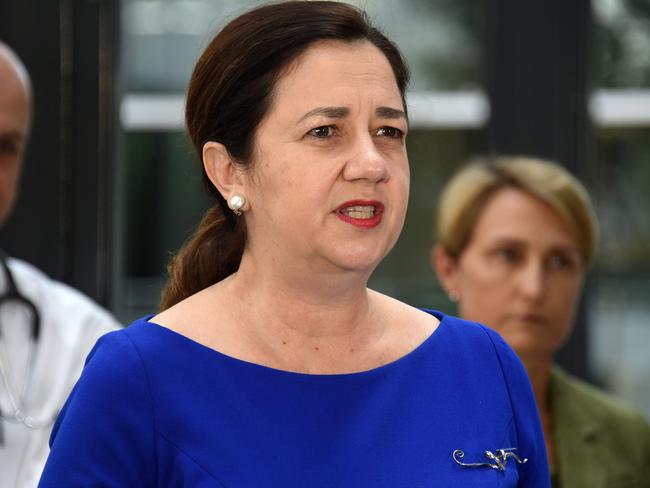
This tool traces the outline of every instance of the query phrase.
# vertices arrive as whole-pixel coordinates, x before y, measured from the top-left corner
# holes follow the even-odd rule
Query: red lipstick
[[[336,215],[343,221],[360,228],[373,228],[380,224],[384,210],[384,206],[381,202],[372,200],[352,200],[344,203],[335,210]]]

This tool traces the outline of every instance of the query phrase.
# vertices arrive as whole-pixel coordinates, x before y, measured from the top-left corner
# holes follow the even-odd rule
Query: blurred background
[[[589,277],[574,336],[559,358],[565,368],[650,412],[650,3],[646,0],[548,0],[541,2],[514,0],[361,0],[350,2],[365,8],[403,51],[412,68],[413,80],[408,99],[411,123],[408,147],[412,171],[411,201],[404,232],[396,248],[375,273],[371,286],[412,304],[454,312],[429,267],[429,252],[433,239],[433,211],[440,189],[451,173],[470,156],[492,152],[536,155],[562,162],[586,184],[596,204],[603,234],[598,260]],[[156,310],[168,259],[190,233],[209,203],[202,191],[199,168],[183,130],[184,94],[195,60],[216,31],[230,19],[259,2],[252,0],[62,0],[2,0],[0,7],[0,38],[12,46],[25,61],[35,84],[35,123],[26,161],[20,198],[11,220],[0,230],[0,244],[8,253],[31,262],[55,278],[68,282],[111,309],[124,323]]]

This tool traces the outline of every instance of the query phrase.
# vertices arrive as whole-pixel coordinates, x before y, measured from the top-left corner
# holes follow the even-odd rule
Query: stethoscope
[[[0,265],[5,277],[5,291],[0,296],[0,309],[8,304],[17,305],[25,310],[30,318],[30,341],[22,391],[17,389],[13,383],[4,339],[0,327],[0,375],[13,411],[11,416],[0,410],[0,418],[13,423],[19,423],[31,429],[40,429],[51,425],[52,420],[40,421],[31,416],[27,415],[25,402],[25,398],[32,380],[34,356],[34,352],[39,340],[41,329],[40,315],[36,306],[30,299],[21,294],[16,285],[15,279],[8,266],[6,254],[0,249]]]

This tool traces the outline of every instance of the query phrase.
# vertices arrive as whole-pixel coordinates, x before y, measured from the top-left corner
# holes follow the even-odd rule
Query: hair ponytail
[[[234,218],[229,210],[223,210],[225,205],[220,202],[209,208],[204,215],[195,232],[172,259],[167,268],[169,280],[162,292],[160,310],[165,310],[193,294],[218,282],[238,270],[246,239],[246,228],[244,218]]]

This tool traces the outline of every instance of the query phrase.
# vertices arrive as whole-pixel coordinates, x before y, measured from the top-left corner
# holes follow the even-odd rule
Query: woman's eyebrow
[[[382,106],[377,108],[375,112],[376,116],[383,118],[394,119],[405,118],[406,120],[406,115],[404,111],[396,109],[389,107]]]
[[[338,119],[343,118],[349,115],[350,111],[347,107],[317,107],[303,115],[298,122],[301,122],[306,119],[315,116],[325,116],[325,117]]]
[[[347,117],[350,113],[350,109],[346,107],[329,107],[318,107],[311,110],[301,117],[298,122],[301,122],[308,118],[315,116],[324,116],[328,118],[338,119]],[[401,110],[384,106],[380,106],[375,111],[375,115],[380,118],[395,119],[406,118],[405,112]]]

